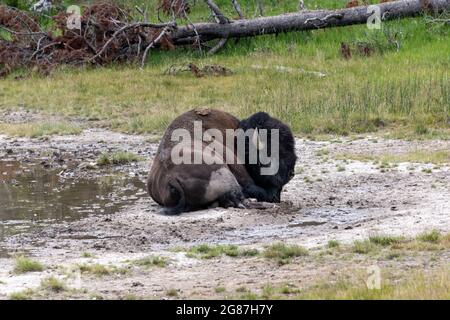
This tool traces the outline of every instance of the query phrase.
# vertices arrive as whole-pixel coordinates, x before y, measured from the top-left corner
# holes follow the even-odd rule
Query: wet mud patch
[[[55,136],[33,139],[0,137],[0,242],[11,236],[19,236],[25,233],[36,234],[55,225],[73,222],[92,215],[99,215],[106,219],[109,215],[117,213],[146,195],[145,183],[148,167],[148,161],[137,161],[116,165],[98,166],[97,160],[101,154],[112,154],[116,152],[127,152],[138,155],[154,153],[153,147],[145,142],[145,137],[119,134],[101,129],[87,129],[80,135]],[[2,249],[6,256],[8,250],[1,244]],[[93,238],[88,234],[85,238]],[[32,243],[42,243],[40,240]],[[18,247],[11,251],[18,251]]]
[[[99,292],[106,297],[117,298],[129,292],[151,297],[161,297],[171,287],[182,288],[186,297],[196,291],[210,297],[215,287],[231,281],[235,287],[261,285],[261,281],[320,278],[323,272],[316,268],[302,268],[300,263],[281,267],[253,257],[245,261],[228,257],[204,261],[190,259],[182,252],[174,252],[175,247],[188,248],[200,244],[232,244],[262,250],[266,245],[280,241],[299,245],[311,249],[326,246],[330,239],[349,244],[375,234],[414,236],[423,231],[435,229],[445,232],[450,231],[450,168],[449,164],[405,163],[383,169],[373,162],[333,158],[342,153],[380,154],[406,152],[417,149],[430,150],[450,149],[450,141],[423,141],[417,142],[364,139],[321,142],[297,139],[297,153],[299,158],[294,179],[286,186],[279,204],[249,202],[246,209],[232,209],[215,208],[171,216],[163,215],[160,207],[146,195],[144,183],[158,144],[149,141],[148,137],[121,134],[101,129],[90,129],[77,136],[54,136],[47,139],[13,139],[0,137],[1,170],[0,175],[1,208],[4,216],[3,222],[4,236],[0,241],[0,278],[9,284],[8,291],[0,286],[0,297],[7,297],[6,292],[27,288],[26,283],[15,286],[14,276],[9,273],[13,265],[12,254],[26,250],[27,254],[58,271],[61,265],[104,264],[111,268],[122,268],[128,261],[154,255],[167,257],[171,261],[166,267],[144,271],[131,268],[129,274],[120,275],[112,274],[83,282],[88,291]],[[118,151],[131,152],[146,160],[122,165],[92,166],[100,154]],[[335,261],[322,266],[328,272],[335,272]],[[20,218],[14,208],[21,208],[24,219]],[[36,274],[34,283],[39,284],[40,275]],[[242,272],[237,272],[243,265],[249,267]]]
[[[51,224],[80,219],[91,214],[98,214],[107,215],[115,213],[146,194],[145,185],[138,177],[133,177],[112,172],[104,172],[102,176],[89,178],[81,177],[65,177],[61,169],[46,169],[40,164],[21,165],[18,161],[0,161],[0,172],[2,176],[0,180],[0,219],[1,223],[0,240],[6,236],[28,231]]]
[[[160,207],[146,195],[144,183],[148,169],[148,162],[103,168],[88,169],[88,165],[101,153],[125,150],[152,159],[158,144],[146,142],[146,137],[126,135],[98,130],[91,130],[78,137],[53,137],[47,144],[47,151],[51,154],[36,156],[38,151],[30,152],[31,140],[15,141],[9,143],[19,147],[6,154],[10,157],[18,154],[25,161],[31,161],[30,153],[45,170],[40,183],[29,184],[34,179],[32,172],[24,183],[33,192],[35,186],[41,188],[40,198],[44,206],[28,212],[30,222],[35,220],[30,214],[47,217],[51,224],[39,231],[5,239],[7,244],[16,249],[24,245],[33,251],[33,243],[45,242],[48,247],[82,250],[89,249],[99,251],[138,252],[151,249],[164,250],[180,245],[188,246],[201,243],[260,244],[289,239],[303,239],[305,246],[313,246],[335,238],[349,241],[366,236],[372,232],[412,233],[427,226],[431,228],[441,226],[448,227],[448,208],[446,197],[449,191],[449,168],[445,164],[429,174],[421,170],[427,164],[408,164],[383,172],[373,163],[332,159],[332,154],[339,151],[396,152],[395,142],[381,140],[375,144],[370,138],[336,142],[297,141],[298,167],[302,168],[285,188],[282,194],[283,201],[278,204],[261,203],[249,201],[245,210],[217,208],[186,213],[179,216],[164,216]],[[414,142],[414,148],[422,147],[426,150],[433,150],[432,142]],[[399,141],[400,150],[410,150],[405,141]],[[438,148],[445,148],[450,142],[439,141]],[[59,199],[47,195],[57,192]],[[13,161],[6,164],[13,167],[18,164]],[[46,254],[39,248],[35,254]],[[400,221],[404,223],[392,225],[393,221]],[[35,168],[34,175],[43,170]],[[65,215],[67,223],[60,223]],[[9,188],[15,188],[14,183],[9,183]],[[324,154],[323,149],[332,150]],[[113,212],[119,214],[103,216]],[[74,218],[84,218],[74,222]]]

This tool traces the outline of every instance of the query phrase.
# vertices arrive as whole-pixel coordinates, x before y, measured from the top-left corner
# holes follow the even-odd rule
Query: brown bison
[[[294,139],[290,130],[286,125],[264,113],[257,113],[249,118],[242,121],[225,112],[209,109],[197,109],[186,112],[175,119],[168,127],[163,137],[152,165],[147,185],[150,196],[159,204],[165,207],[165,213],[173,214],[215,206],[228,207],[243,207],[242,202],[244,198],[255,198],[259,201],[279,202],[282,187],[292,178],[296,159],[295,153]],[[259,169],[266,169],[270,166],[259,154],[264,147],[270,153],[270,146],[261,145],[259,149],[255,148],[257,155],[250,164],[249,160],[251,156],[248,151],[254,145],[258,146],[258,133],[259,129],[278,129],[280,138],[279,156],[276,165],[278,170],[272,174],[262,176]],[[237,149],[238,141],[237,131],[242,132],[244,139],[244,153],[239,153]],[[253,134],[245,136],[247,129],[253,129]]]

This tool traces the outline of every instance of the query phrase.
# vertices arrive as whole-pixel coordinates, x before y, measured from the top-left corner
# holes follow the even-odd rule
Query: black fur
[[[239,208],[243,207],[242,201],[243,201],[245,197],[241,191],[231,191],[221,196],[218,200],[218,204],[220,207],[227,208],[232,207]]]
[[[280,197],[283,186],[289,182],[294,175],[295,162],[297,158],[295,152],[295,140],[289,127],[277,119],[273,118],[268,114],[264,112],[258,112],[248,118],[241,121],[239,127],[244,130],[253,129],[267,129],[268,133],[268,142],[271,142],[270,129],[279,129],[279,158],[280,160],[278,173],[271,175],[261,175],[260,170],[262,166],[258,158],[257,164],[249,164],[249,157],[248,153],[249,149],[248,144],[253,142],[246,140],[246,168],[256,185],[266,190],[267,197],[264,201],[275,202],[280,202]],[[267,143],[268,155],[271,155],[270,143]]]

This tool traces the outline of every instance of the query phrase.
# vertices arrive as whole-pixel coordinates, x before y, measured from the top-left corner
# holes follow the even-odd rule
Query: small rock
[[[130,285],[133,287],[143,287],[144,285],[140,282],[134,282]]]

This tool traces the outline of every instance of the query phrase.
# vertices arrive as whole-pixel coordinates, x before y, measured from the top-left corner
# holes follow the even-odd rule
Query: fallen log
[[[0,29],[10,34],[10,37],[0,37],[0,77],[4,76],[20,66],[32,70],[36,68],[46,75],[55,67],[62,64],[74,65],[97,64],[103,65],[124,61],[139,61],[142,68],[151,49],[158,48],[172,50],[178,45],[194,45],[201,50],[202,46],[209,47],[208,54],[213,54],[221,49],[229,38],[249,37],[284,32],[326,28],[366,23],[373,13],[373,7],[364,6],[335,10],[309,10],[276,16],[234,20],[225,17],[213,0],[205,0],[216,18],[217,23],[191,23],[185,26],[178,26],[174,15],[169,23],[149,24],[145,10],[139,9],[144,21],[134,21],[128,9],[109,3],[94,4],[86,8],[80,18],[79,30],[71,30],[67,22],[70,17],[64,10],[51,18],[56,23],[48,30],[43,29],[39,24],[37,16],[6,6],[0,6]],[[423,12],[439,13],[450,9],[450,0],[405,0],[377,4],[380,20],[386,20],[417,15]],[[167,4],[171,6],[173,1],[178,4],[186,4],[185,0],[168,0]],[[209,40],[219,40],[213,47],[209,46]],[[238,4],[236,0],[232,2],[238,12]]]
[[[286,14],[275,16],[235,20],[225,24],[213,23],[197,23],[179,27],[173,30],[171,34],[171,38],[174,44],[184,44],[189,43],[200,37],[202,41],[207,41],[215,39],[249,37],[267,34],[273,34],[292,31],[299,31],[344,26],[358,24],[365,24],[373,12],[368,10],[369,6],[359,6],[350,8],[335,10],[304,10],[300,12]],[[439,13],[450,9],[450,0],[405,0],[403,1],[388,2],[377,4],[380,10],[380,16],[381,20],[389,20],[393,19],[413,16],[425,12]]]

